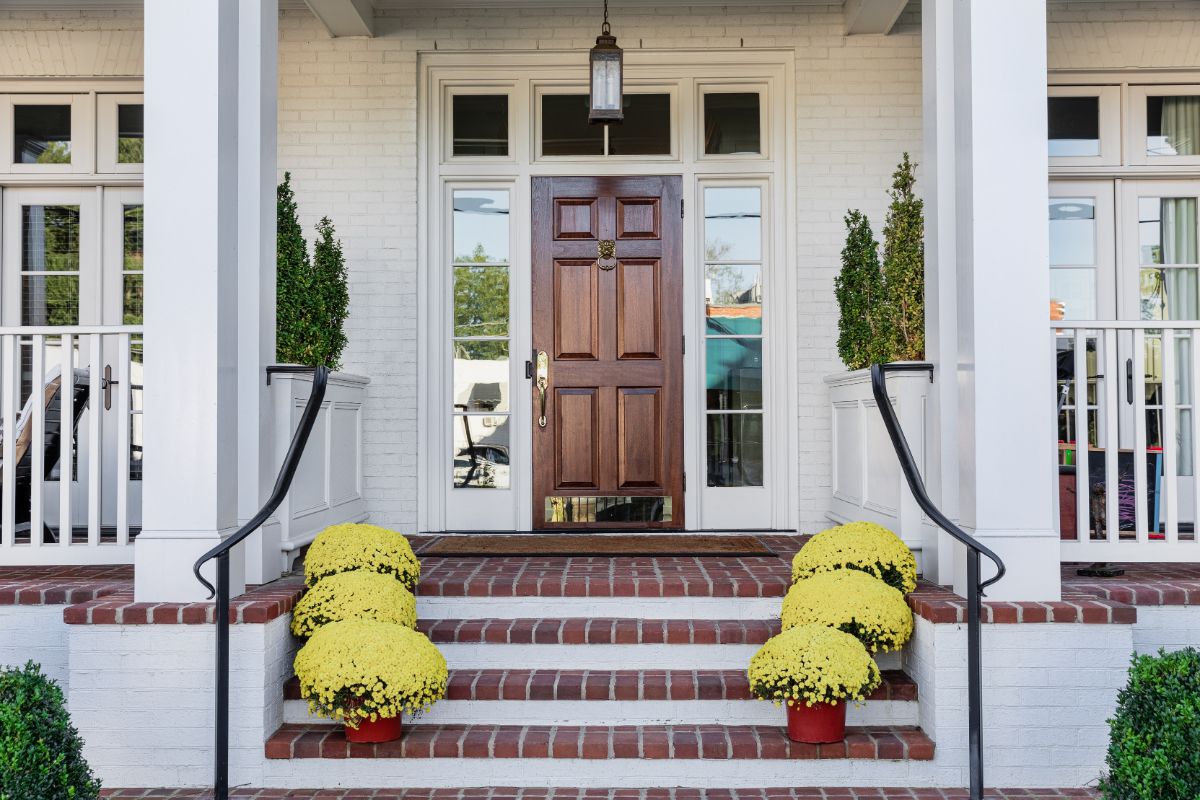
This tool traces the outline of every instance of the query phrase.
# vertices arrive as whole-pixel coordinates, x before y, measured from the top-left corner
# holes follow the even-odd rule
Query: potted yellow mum
[[[448,677],[446,661],[434,645],[422,634],[404,625],[365,619],[329,622],[317,629],[295,658],[295,666],[302,697],[307,700],[312,713],[343,721],[347,740],[354,742],[385,742],[401,737],[401,713],[419,713],[444,696]]]
[[[329,623],[353,619],[369,619],[416,628],[417,621],[415,599],[412,593],[392,576],[364,570],[353,570],[324,577],[305,593],[294,609],[291,628],[294,635],[302,639],[308,638],[321,627]]]
[[[912,551],[901,539],[888,529],[875,523],[860,521],[836,526],[813,536],[794,557],[792,577],[794,582],[822,573],[846,569],[858,570],[873,575],[904,594],[914,591],[917,584],[917,566]]]
[[[379,526],[357,523],[347,523],[328,527],[317,536],[305,555],[305,574],[307,586],[311,587],[324,577],[354,570],[365,570],[393,576],[411,591],[415,591],[420,575],[420,564],[406,538],[399,533]]]
[[[908,642],[913,632],[913,618],[903,594],[867,572],[846,569],[830,572],[823,572],[795,582],[783,600],[781,617],[782,627],[787,629],[800,624],[815,623],[838,629],[858,638],[871,653],[898,650]]]
[[[820,624],[803,624],[792,627],[767,641],[751,659],[748,675],[752,693],[757,697],[786,706],[788,734],[792,740],[807,743],[824,743],[840,741],[845,737],[846,703],[865,699],[880,683],[879,669],[860,641],[853,636]]]

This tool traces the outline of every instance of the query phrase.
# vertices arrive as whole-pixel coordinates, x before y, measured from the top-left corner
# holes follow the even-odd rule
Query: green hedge
[[[1133,656],[1128,685],[1119,693],[1116,713],[1110,721],[1111,736],[1107,759],[1109,774],[1100,782],[1106,800],[1195,800],[1200,797],[1200,653],[1193,647],[1176,652]]]
[[[9,668],[0,671],[0,800],[96,800],[101,787],[81,754],[82,742],[68,715],[61,688],[41,672],[39,666],[29,661],[23,669]]]

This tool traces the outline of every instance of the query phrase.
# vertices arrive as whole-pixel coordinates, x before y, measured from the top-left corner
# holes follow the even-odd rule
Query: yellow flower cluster
[[[873,575],[904,594],[915,591],[917,571],[915,559],[909,547],[891,531],[877,524],[868,522],[855,522],[828,529],[811,538],[793,559],[793,582],[824,572],[845,569],[859,570]]]
[[[364,524],[347,523],[328,527],[314,540],[305,557],[306,584],[312,587],[323,577],[353,570],[366,570],[396,577],[410,591],[414,590],[420,577],[420,564],[404,536],[381,527]]]
[[[818,624],[834,628],[857,637],[870,652],[897,650],[909,640],[913,631],[912,614],[902,594],[875,577],[861,571],[846,569],[818,574],[795,583],[784,599],[781,618],[783,629],[809,624]]]
[[[296,656],[295,667],[303,698],[307,699],[312,713],[342,721],[354,727],[362,720],[395,717],[403,713],[416,713],[426,709],[444,696],[448,677],[446,661],[434,645],[422,634],[408,627],[391,623],[360,619],[329,623],[318,630]]]
[[[367,619],[402,625],[412,628],[416,628],[416,607],[414,595],[392,576],[364,570],[355,570],[325,577],[305,593],[294,609],[291,630],[297,637],[306,638],[328,623],[356,619]]]
[[[864,699],[880,684],[880,672],[874,660],[853,636],[823,625],[807,624],[793,627],[768,640],[751,659],[748,675],[753,694],[760,699],[770,700],[779,705],[807,705]]]

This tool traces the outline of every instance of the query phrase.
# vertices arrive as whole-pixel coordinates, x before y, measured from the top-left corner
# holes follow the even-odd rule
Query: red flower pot
[[[842,741],[845,737],[846,702],[840,702],[836,704],[822,703],[807,706],[802,703],[787,706],[788,737],[793,741],[816,744]]]
[[[364,719],[359,720],[358,729],[352,728],[349,724],[345,725],[345,737],[347,741],[358,743],[380,743],[393,741],[401,738],[402,726],[400,717],[385,718],[377,717],[375,721]]]

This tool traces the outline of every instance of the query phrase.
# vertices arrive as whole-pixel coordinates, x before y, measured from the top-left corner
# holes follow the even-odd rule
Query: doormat
[[[421,556],[556,556],[560,557],[581,556],[773,556],[773,552],[762,544],[757,537],[742,535],[654,535],[544,534],[482,535],[443,536],[420,548]]]

